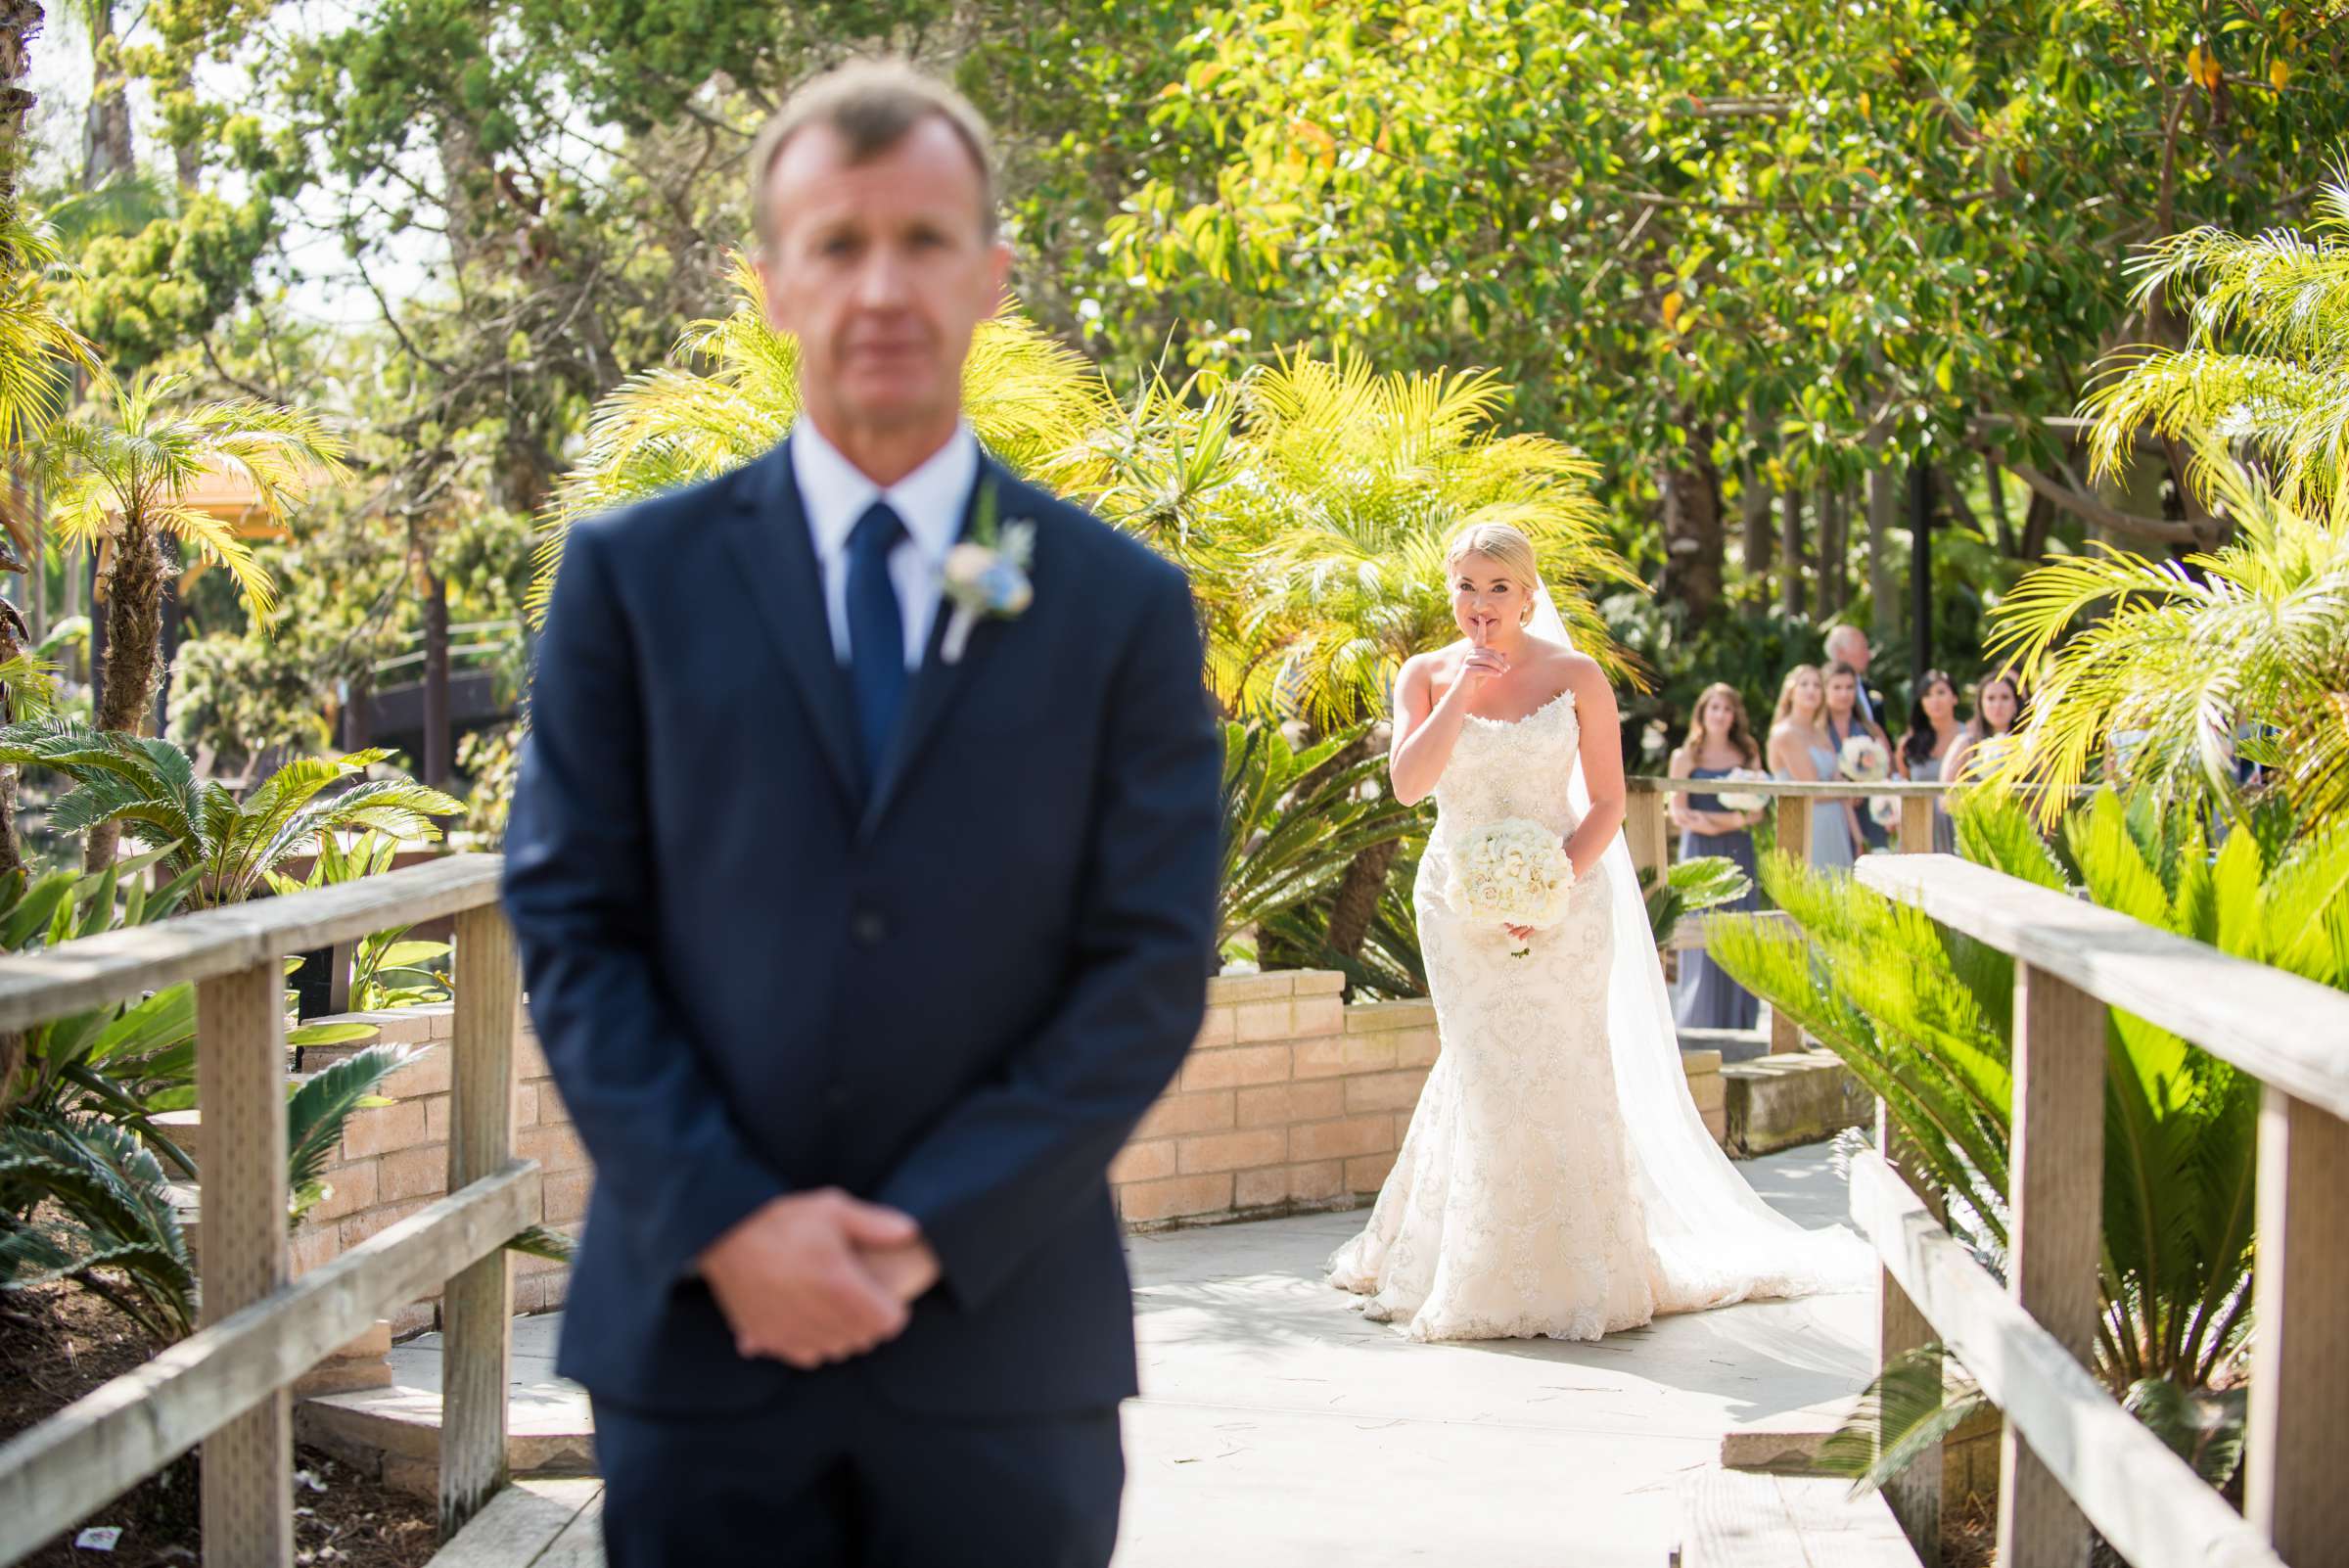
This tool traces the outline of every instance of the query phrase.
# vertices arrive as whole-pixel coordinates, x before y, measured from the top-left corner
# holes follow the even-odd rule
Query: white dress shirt
[[[977,441],[968,424],[960,424],[944,446],[895,484],[880,486],[824,438],[809,418],[796,421],[788,443],[793,472],[821,574],[832,643],[839,663],[850,663],[851,643],[846,602],[849,538],[857,521],[875,501],[887,501],[904,525],[906,533],[892,552],[889,564],[903,625],[907,668],[921,668],[943,593],[944,559],[957,540],[980,465]]]

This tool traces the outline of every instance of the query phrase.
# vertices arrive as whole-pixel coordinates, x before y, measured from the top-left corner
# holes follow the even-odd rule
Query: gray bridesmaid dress
[[[1678,976],[1674,991],[1675,1021],[1680,1028],[1749,1031],[1758,1026],[1759,999],[1740,987],[1701,949],[1681,950]],[[1756,851],[1750,830],[1742,829],[1725,833],[1682,832],[1678,856],[1681,861],[1697,856],[1722,856],[1735,861],[1752,880],[1757,874]],[[1726,913],[1754,910],[1761,904],[1758,883],[1738,899],[1710,911]],[[1699,811],[1726,811],[1715,794],[1690,794],[1686,805]],[[1710,779],[1726,777],[1729,769],[1691,768],[1691,778]]]

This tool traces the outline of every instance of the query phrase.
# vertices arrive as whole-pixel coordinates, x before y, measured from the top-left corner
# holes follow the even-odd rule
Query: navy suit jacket
[[[1213,945],[1221,753],[1185,577],[1141,544],[983,460],[1002,521],[1035,523],[1034,602],[1018,619],[981,621],[957,664],[940,660],[944,607],[877,778],[860,778],[847,677],[833,655],[815,557],[783,444],[740,471],[574,526],[556,580],[506,842],[505,893],[537,1034],[598,1174],[563,1327],[560,1369],[602,1399],[653,1413],[738,1409],[786,1399],[810,1378],[857,1377],[902,1407],[944,1413],[1039,1415],[1107,1406],[1135,1391],[1129,1286],[1105,1169],[1197,1035]],[[813,1374],[741,1358],[693,1259],[770,1197],[828,1185],[915,1218],[944,1265],[904,1334],[869,1357]]]

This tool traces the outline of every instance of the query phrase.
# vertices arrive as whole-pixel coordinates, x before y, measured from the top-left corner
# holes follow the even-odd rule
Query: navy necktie
[[[907,534],[902,521],[886,502],[876,501],[857,521],[849,538],[845,604],[850,635],[852,687],[868,784],[877,777],[880,761],[894,729],[908,680],[901,612],[889,571],[889,555]]]

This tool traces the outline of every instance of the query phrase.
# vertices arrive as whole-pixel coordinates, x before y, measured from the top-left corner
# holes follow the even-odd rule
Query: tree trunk
[[[115,31],[112,0],[97,0],[91,13],[92,89],[84,126],[83,189],[92,191],[111,179],[131,174],[133,167],[132,132],[127,81],[118,64],[119,42]]]
[[[155,530],[135,508],[126,513],[114,539],[112,566],[107,575],[105,668],[95,715],[98,728],[132,735],[143,734],[152,718],[160,660],[161,609],[168,570]],[[93,828],[85,839],[85,868],[96,870],[114,863],[119,842],[119,824],[110,823]]]
[[[182,640],[184,612],[176,590],[180,570],[178,562],[167,558],[161,611],[161,633],[158,666],[158,688],[151,720],[151,734],[166,735],[172,679],[172,667]]]
[[[1911,462],[1909,478],[1909,496],[1911,535],[1910,583],[1912,635],[1911,667],[1912,680],[1933,665],[1931,650],[1933,623],[1931,535],[1935,525],[1933,506],[1936,484],[1934,467],[1921,457]]]
[[[1996,460],[1984,457],[1984,472],[1988,506],[1994,522],[1997,545],[2001,552],[2010,557],[2017,553],[2019,542],[2014,533],[2005,493],[2003,468]]]
[[[79,579],[78,586],[86,596],[89,633],[84,661],[90,691],[92,721],[94,725],[104,701],[105,664],[107,649],[107,621],[105,607],[100,597],[101,579],[98,551],[94,548],[91,553],[90,570],[86,577]]]
[[[0,881],[22,882],[26,871],[17,826],[17,799],[19,771],[15,765],[0,764]],[[24,1057],[24,1033],[18,1031],[0,1031],[0,1119],[4,1119],[16,1097],[15,1084]],[[28,641],[27,628],[12,606],[0,600],[0,662],[23,655]],[[14,702],[0,695],[0,720],[13,723],[18,715]]]
[[[2056,509],[2051,499],[2034,490],[2028,501],[2018,552],[2020,560],[2036,564],[2045,556],[2049,534],[2056,515]]]
[[[1842,611],[1848,602],[1848,498],[1830,484],[1821,488],[1819,501],[1818,619],[1824,620]]]
[[[1891,462],[1880,461],[1868,471],[1866,487],[1867,579],[1871,603],[1870,638],[1880,650],[1903,641],[1903,607],[1900,601],[1900,576],[1893,539],[1903,506],[1902,475]]]
[[[2159,442],[2140,439],[2116,468],[2099,475],[2091,483],[2096,497],[2116,511],[2143,518],[2165,518],[2164,486],[2170,476],[2170,458]],[[2120,549],[2142,548],[2142,541],[2133,540],[2122,532],[2089,523],[2089,537]],[[2067,464],[2077,460],[2077,447],[2066,451]]]
[[[1767,605],[1771,597],[1770,576],[1774,564],[1776,537],[1773,508],[1773,494],[1766,487],[1760,465],[1754,464],[1746,468],[1741,485],[1742,546],[1742,565],[1750,580],[1756,601]]]
[[[423,783],[445,790],[450,780],[451,753],[449,617],[446,579],[427,567],[424,613],[425,666],[423,700]]]
[[[34,0],[0,0],[0,208],[14,207],[21,146],[27,117],[37,98],[23,85],[29,67],[30,46],[45,23],[44,9]]]
[[[1790,486],[1779,494],[1780,607],[1787,616],[1798,617],[1806,612],[1806,585],[1804,579],[1804,537],[1802,526],[1802,491]]]
[[[452,263],[461,275],[490,240],[485,224],[491,166],[475,124],[454,113],[442,115],[438,126],[438,152],[442,173],[443,205],[447,213],[446,233]]]
[[[1710,456],[1712,433],[1708,425],[1684,421],[1689,434],[1683,447],[1666,455],[1658,481],[1663,503],[1663,536],[1666,555],[1661,593],[1667,600],[1683,605],[1692,619],[1710,615],[1721,601],[1725,543],[1720,475]]]
[[[1327,933],[1329,948],[1348,958],[1357,958],[1375,921],[1392,868],[1402,847],[1400,841],[1390,841],[1363,850],[1349,865],[1334,896]]]
[[[342,716],[341,745],[345,752],[367,749],[371,742],[371,711],[374,681],[372,669],[363,669],[348,680],[345,704]]]

